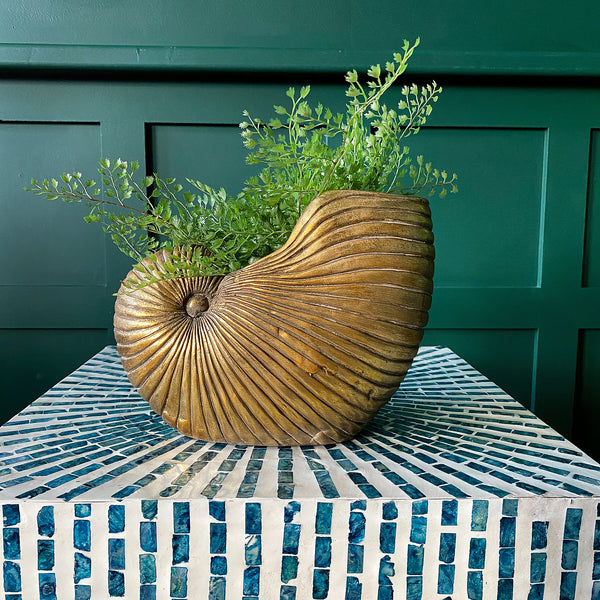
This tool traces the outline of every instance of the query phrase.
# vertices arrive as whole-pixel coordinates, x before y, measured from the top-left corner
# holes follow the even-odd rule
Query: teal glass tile
[[[156,569],[156,557],[152,554],[139,554],[139,566],[140,584],[150,584],[155,583],[157,574]]]
[[[486,544],[487,540],[484,538],[471,538],[470,545],[468,567],[471,569],[483,569],[485,566]]]
[[[170,590],[171,597],[179,599],[187,597],[187,567],[171,567]],[[214,596],[215,600],[224,600],[224,594],[222,598]],[[210,593],[208,598],[211,598]],[[224,584],[223,586],[223,593],[224,591]]]
[[[3,528],[3,544],[4,558],[10,560],[20,559],[21,555],[20,536],[18,528]]]
[[[440,534],[439,557],[440,562],[449,563],[453,563],[455,558],[456,542],[456,533],[447,533],[443,532]]]
[[[41,571],[47,571],[52,570],[55,564],[54,541],[52,540],[37,540],[37,548],[38,570]]]
[[[471,524],[471,531],[485,531],[487,527],[488,509],[488,504],[489,504],[487,500],[473,500]]]
[[[323,600],[327,598],[329,591],[330,573],[328,569],[320,569],[316,568],[313,573],[313,577],[312,598],[316,600]]]
[[[379,587],[383,586],[385,587],[393,585],[391,579],[395,574],[395,570],[394,565],[391,560],[389,555],[381,557],[380,562],[378,580]]]
[[[108,570],[108,589],[110,597],[125,597],[125,586],[124,573],[120,571]]]
[[[531,550],[536,550],[543,549],[547,547],[547,540],[548,522],[534,521],[532,524],[532,531]]]
[[[39,600],[57,600],[56,589],[56,577],[54,573],[39,573],[38,577],[39,591]]]
[[[109,569],[120,570],[125,569],[125,539],[109,539],[108,542]]]
[[[454,590],[454,586],[455,566],[447,564],[440,564],[438,571],[438,581],[437,590],[438,594],[452,594]]]
[[[298,557],[291,555],[282,555],[281,579],[282,583],[288,583],[294,579],[298,576]]]
[[[44,506],[38,511],[37,517],[37,521],[38,535],[46,537],[52,537],[55,531],[54,512],[54,506]]]
[[[110,505],[108,511],[108,517],[109,533],[120,533],[124,531],[125,527],[125,507],[122,505]]]

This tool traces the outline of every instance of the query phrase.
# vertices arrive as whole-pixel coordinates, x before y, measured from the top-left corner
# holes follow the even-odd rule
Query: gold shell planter
[[[398,387],[416,355],[431,302],[434,251],[428,202],[420,198],[355,191],[334,191],[319,196],[307,208],[282,248],[246,267],[223,277],[202,277],[161,281],[117,297],[114,322],[117,346],[130,381],[163,419],[182,433],[200,439],[239,444],[264,445],[326,444],[347,440],[357,435]],[[166,255],[160,252],[157,264],[163,264]]]

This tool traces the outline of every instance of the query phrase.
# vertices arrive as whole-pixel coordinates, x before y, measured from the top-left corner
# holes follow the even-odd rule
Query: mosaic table
[[[283,448],[246,447],[195,441],[166,426],[130,386],[114,347],[108,347],[0,428],[0,491],[3,514],[3,580],[5,600],[166,599],[254,600],[263,599],[419,600],[600,599],[600,466],[446,348],[422,348],[400,390],[364,433],[352,442],[330,446]]]

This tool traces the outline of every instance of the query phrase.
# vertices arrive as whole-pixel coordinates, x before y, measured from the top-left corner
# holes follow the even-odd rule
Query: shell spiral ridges
[[[183,434],[203,440],[252,445],[302,445],[336,443],[356,436],[398,387],[416,355],[431,302],[434,250],[428,201],[419,198],[357,191],[332,191],[315,198],[302,215],[286,243],[279,250],[225,277],[196,277],[160,281],[117,297],[114,322],[117,347],[130,380],[154,411]],[[158,252],[158,269],[165,263],[166,252]],[[181,257],[187,250],[175,249]],[[128,277],[139,277],[133,270]]]

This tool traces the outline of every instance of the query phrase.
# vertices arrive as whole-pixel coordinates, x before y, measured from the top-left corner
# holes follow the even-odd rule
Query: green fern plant
[[[135,270],[142,274],[142,281],[124,280],[125,290],[130,291],[161,279],[226,274],[270,253],[285,242],[301,213],[311,200],[325,191],[335,189],[356,189],[390,193],[443,196],[457,190],[457,177],[435,168],[420,155],[413,158],[405,139],[418,133],[427,120],[443,89],[434,82],[420,88],[414,84],[401,87],[401,99],[393,109],[381,102],[384,95],[405,71],[409,60],[419,43],[418,38],[412,45],[407,41],[385,66],[375,65],[368,70],[366,84],[362,84],[355,69],[346,74],[348,100],[345,113],[334,113],[319,103],[311,108],[308,101],[310,86],[286,91],[291,106],[274,105],[275,116],[267,121],[252,117],[246,110],[240,127],[244,145],[249,151],[247,163],[265,165],[259,174],[248,179],[239,195],[231,196],[222,189],[216,190],[198,181],[187,179],[187,190],[173,178],[164,179],[156,174],[140,176],[138,162],[103,159],[99,167],[101,186],[93,180],[84,180],[80,172],[66,173],[57,179],[32,180],[28,190],[52,200],[61,199],[66,202],[85,202],[90,209],[85,221],[100,223],[120,250],[136,262]],[[191,246],[190,260],[170,258],[165,265],[166,273],[157,271],[154,253],[161,249],[171,250],[180,245]]]

